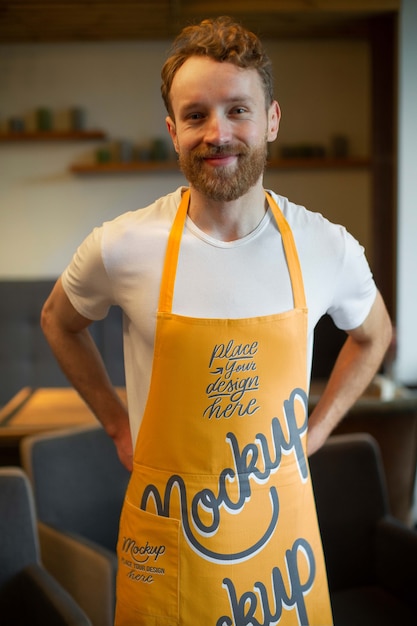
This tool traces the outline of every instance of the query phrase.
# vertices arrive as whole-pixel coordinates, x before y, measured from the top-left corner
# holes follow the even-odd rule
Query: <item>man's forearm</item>
[[[59,280],[50,297],[45,304],[42,311],[41,322],[43,332],[63,372],[114,441],[121,461],[130,470],[132,466],[133,449],[130,433],[128,411],[111,383],[99,351],[92,338],[88,329],[90,321],[78,314],[70,304],[63,291]]]
[[[348,337],[339,355],[324,391],[309,419],[309,431],[307,448],[309,454],[314,453],[323,443],[352,406],[367,388],[379,368],[390,342],[392,334],[392,327],[384,305],[379,293],[373,310],[364,326],[352,332]]]

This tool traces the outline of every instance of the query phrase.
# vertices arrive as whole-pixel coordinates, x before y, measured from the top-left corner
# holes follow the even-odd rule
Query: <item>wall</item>
[[[399,77],[399,147],[398,204],[398,249],[397,300],[398,304],[397,325],[397,335],[398,351],[396,375],[399,381],[417,386],[417,328],[416,324],[417,290],[416,282],[417,268],[416,240],[417,236],[417,158],[416,154],[417,136],[417,74],[415,65],[417,57],[417,3],[413,0],[403,0],[400,24]]]
[[[99,142],[34,143],[0,143],[0,279],[54,277],[63,270],[77,245],[93,226],[122,212],[146,205],[184,182],[181,173],[141,174],[83,177],[72,174],[68,168],[74,162],[91,159]],[[33,124],[33,111],[39,106],[48,106],[55,111],[58,126],[65,123],[65,110],[79,104],[87,110],[87,127],[104,129],[112,140],[126,138],[139,142],[166,135],[164,122],[165,114],[159,92],[160,69],[170,42],[125,42],[120,43],[0,45],[0,130],[11,115],[26,115],[29,124]],[[348,136],[352,154],[362,156],[369,154],[370,80],[369,48],[365,42],[327,41],[267,42],[276,72],[276,93],[282,108],[283,116],[277,148],[288,143],[309,142],[330,145],[332,134],[342,133]],[[344,225],[366,246],[371,260],[370,179],[367,170],[313,172],[291,171],[268,172],[264,184]]]

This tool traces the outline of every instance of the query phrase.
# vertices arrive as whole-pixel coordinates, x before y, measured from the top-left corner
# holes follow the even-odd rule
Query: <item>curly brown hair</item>
[[[261,79],[265,94],[266,108],[273,102],[273,79],[272,64],[261,42],[257,36],[227,16],[223,16],[213,19],[203,20],[200,24],[185,27],[174,41],[169,56],[164,65],[161,72],[162,82],[161,89],[162,97],[169,115],[173,118],[173,113],[170,98],[171,86],[176,73],[188,58],[192,56],[205,56],[220,62],[229,62],[245,69],[256,69]]]

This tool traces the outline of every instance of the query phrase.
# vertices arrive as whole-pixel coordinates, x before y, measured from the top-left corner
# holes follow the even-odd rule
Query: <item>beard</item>
[[[266,140],[260,144],[251,148],[241,144],[231,144],[214,147],[198,147],[187,154],[179,153],[179,164],[182,171],[189,182],[195,189],[214,201],[224,201],[228,202],[236,200],[245,194],[256,184],[263,173],[267,162],[267,144]],[[238,155],[237,165],[233,166],[228,165],[212,167],[205,164],[204,159],[220,155],[224,156],[233,155]]]

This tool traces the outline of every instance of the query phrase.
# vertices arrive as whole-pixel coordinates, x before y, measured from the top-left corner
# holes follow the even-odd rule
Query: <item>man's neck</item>
[[[256,228],[263,218],[267,209],[267,203],[262,185],[256,185],[246,194],[235,201],[227,202],[214,201],[199,192],[191,186],[190,206],[188,212],[189,217],[198,228],[215,239],[226,242],[240,239],[246,236]]]

